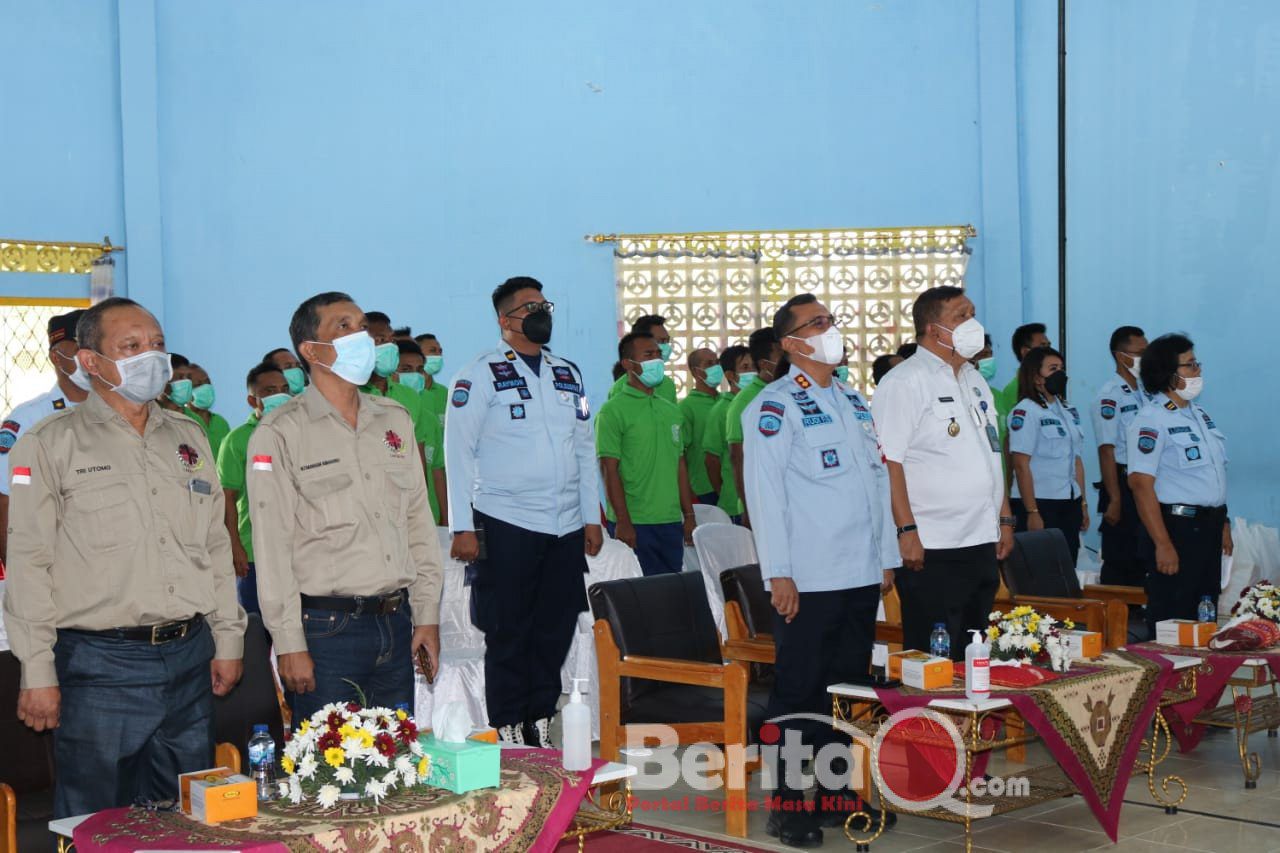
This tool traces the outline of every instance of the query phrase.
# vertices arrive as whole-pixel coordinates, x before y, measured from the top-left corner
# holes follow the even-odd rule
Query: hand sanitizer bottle
[[[965,651],[965,696],[972,701],[990,699],[990,648],[983,640],[982,632],[977,629],[969,629],[973,636]]]
[[[581,771],[589,769],[591,762],[591,728],[590,709],[583,703],[578,684],[581,679],[575,678],[570,700],[562,711],[563,741],[563,768],[572,771]]]

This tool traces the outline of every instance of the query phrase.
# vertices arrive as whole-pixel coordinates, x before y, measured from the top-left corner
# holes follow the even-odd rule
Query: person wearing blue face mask
[[[419,345],[411,340],[397,339],[397,343],[400,359],[395,377],[399,384],[417,394],[420,416],[426,420],[421,425],[424,437],[423,446],[424,466],[428,474],[429,498],[433,515],[438,526],[448,526],[446,468],[443,450],[443,422],[435,417],[428,405],[428,398],[424,393],[425,383],[428,378],[424,371],[425,359]]]
[[[596,420],[596,447],[604,477],[610,534],[634,550],[645,575],[683,571],[683,546],[692,543],[694,497],[684,457],[692,440],[684,430],[680,410],[655,392],[665,376],[664,361],[657,341],[650,334],[632,333],[623,337],[618,348],[619,359],[627,370],[627,385],[601,408]]]
[[[695,385],[678,404],[682,417],[682,423],[689,440],[689,444],[685,459],[692,489],[699,503],[713,505],[718,502],[718,489],[712,487],[706,465],[703,438],[711,412],[718,399],[718,387],[724,380],[724,370],[717,362],[717,355],[712,349],[702,348],[691,353],[688,360],[688,371]]]
[[[421,394],[426,409],[435,413],[443,430],[448,402],[448,386],[439,378],[444,365],[444,357],[442,345],[436,335],[424,332],[413,339],[419,346],[424,359],[423,372],[425,379]]]
[[[289,350],[285,348],[278,348],[269,352],[262,358],[262,362],[272,364],[282,372],[288,384],[289,394],[294,397],[302,392],[308,383],[306,374],[296,356]]]
[[[252,527],[246,478],[249,439],[262,418],[291,398],[289,383],[283,372],[269,361],[254,366],[246,377],[247,399],[251,412],[246,421],[230,431],[217,454],[217,469],[225,497],[225,524],[230,537],[239,600],[246,613],[260,613],[257,591],[252,538]]]
[[[436,527],[431,517],[421,455],[414,446],[414,424],[405,408],[392,400],[360,391],[375,370],[378,355],[363,312],[346,293],[326,292],[307,299],[295,311],[288,328],[295,352],[311,374],[311,386],[264,417],[249,439],[246,488],[254,494],[250,511],[260,607],[277,654],[279,674],[295,720],[307,719],[327,703],[354,701],[360,691],[372,707],[414,703],[413,660],[424,650],[432,672],[439,662],[439,610],[443,571]]]
[[[669,331],[665,328],[665,318],[658,315],[644,315],[634,321],[630,329],[631,333],[649,335],[653,337],[658,348],[661,361],[666,364],[674,353],[674,348]],[[664,375],[663,379],[655,389],[655,395],[677,405],[677,390],[674,380],[668,375]],[[628,382],[626,372],[615,381],[608,394],[610,399],[622,391]]]
[[[205,430],[215,455],[219,452],[222,443],[230,431],[230,426],[224,417],[211,410],[216,400],[215,390],[205,369],[198,364],[192,363],[187,369],[187,377],[191,387],[189,399],[183,409],[184,413],[201,425]]]

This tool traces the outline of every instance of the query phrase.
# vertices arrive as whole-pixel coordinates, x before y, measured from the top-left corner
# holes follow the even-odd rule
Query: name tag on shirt
[[[985,426],[985,431],[992,451],[996,453],[1001,452],[1000,444],[997,429],[989,423]]]
[[[194,493],[204,495],[212,495],[212,486],[210,482],[202,479],[192,479],[189,483],[189,490]]]

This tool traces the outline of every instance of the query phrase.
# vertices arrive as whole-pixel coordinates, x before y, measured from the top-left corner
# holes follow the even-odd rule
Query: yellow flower
[[[368,729],[361,729],[358,733],[358,739],[363,747],[368,748],[372,746],[374,742],[374,736]]]
[[[294,772],[295,764],[294,759],[288,756],[282,756],[281,763],[286,774],[291,774]]]
[[[338,733],[343,739],[354,738],[356,735],[357,730],[350,723],[346,723],[338,729]]]
[[[1030,645],[1030,649],[1032,653],[1039,653],[1041,649],[1040,643],[1037,641],[1033,641]]]
[[[418,775],[420,779],[425,779],[429,774],[431,761],[429,755],[423,755],[417,766]]]
[[[311,729],[311,725],[309,720],[303,720],[299,726],[299,734],[303,734],[307,733]]]
[[[403,709],[396,710],[396,718],[401,721],[407,720],[408,715]]]
[[[344,750],[338,747],[332,747],[325,750],[324,756],[326,763],[336,768],[342,766],[345,760],[345,754]]]
[[[999,637],[1001,632],[998,626],[992,626],[987,629],[987,635],[989,639],[995,639]]]
[[[1067,619],[1063,623],[1066,630],[1074,630],[1075,624],[1073,620]]]

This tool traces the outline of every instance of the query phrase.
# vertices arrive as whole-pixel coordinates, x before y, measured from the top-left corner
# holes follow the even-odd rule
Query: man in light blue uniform
[[[561,693],[560,669],[569,649],[579,613],[588,608],[583,577],[587,571],[586,556],[595,556],[602,545],[595,443],[582,376],[575,364],[548,352],[553,305],[542,296],[542,284],[529,277],[514,277],[498,287],[491,296],[503,337],[499,346],[468,363],[455,377],[445,425],[445,450],[453,557],[469,564],[473,624],[486,635],[486,696],[489,721],[505,742],[551,747],[550,726]]]
[[[1227,440],[1211,416],[1194,401],[1204,384],[1190,338],[1170,333],[1151,342],[1141,363],[1141,376],[1145,389],[1156,392],[1152,403],[1143,407],[1130,425],[1127,437],[1129,481],[1145,531],[1144,542],[1149,553],[1147,625],[1171,618],[1196,619],[1199,600],[1207,595],[1216,603],[1220,591],[1221,555],[1233,553],[1227,510]]]
[[[788,374],[768,385],[742,415],[745,489],[762,570],[774,605],[775,681],[769,703],[769,718],[800,713],[823,714],[828,710],[827,685],[868,678],[878,602],[893,581],[893,568],[901,564],[890,501],[889,481],[868,404],[857,392],[832,377],[843,352],[843,338],[828,310],[810,293],[789,299],[777,312],[772,326],[792,366]],[[846,776],[836,788],[824,785],[821,775],[815,809],[796,808],[805,795],[781,776],[777,795],[792,808],[771,812],[768,831],[789,846],[821,844],[821,826],[840,826],[853,809]],[[829,726],[790,720],[781,725],[798,731],[803,742],[817,750],[841,736]]]
[[[1093,406],[1091,416],[1097,447],[1101,484],[1098,507],[1102,565],[1100,581],[1105,584],[1141,586],[1144,582],[1147,568],[1137,551],[1141,524],[1127,480],[1127,433],[1138,412],[1151,398],[1141,387],[1138,375],[1142,356],[1147,347],[1145,332],[1136,326],[1121,326],[1112,333],[1109,347],[1117,369],[1101,388]]]

